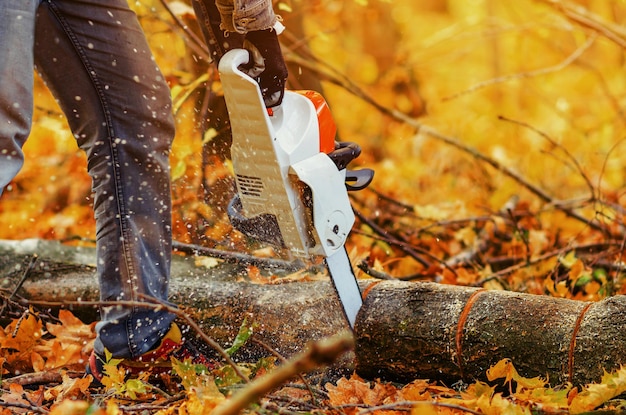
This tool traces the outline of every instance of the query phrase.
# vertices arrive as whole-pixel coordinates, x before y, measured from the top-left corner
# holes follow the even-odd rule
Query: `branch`
[[[570,217],[579,221],[596,230],[606,234],[610,234],[609,229],[594,221],[586,218],[582,215],[568,208],[560,206],[559,200],[554,198],[542,189],[526,180],[526,179],[510,168],[491,158],[478,151],[478,150],[463,143],[457,137],[448,136],[431,127],[425,125],[408,117],[403,116],[407,123],[416,127],[418,130],[417,134],[424,134],[457,148],[490,165],[494,168],[515,181],[545,202],[553,205]]]
[[[4,301],[2,306],[0,309],[0,319],[4,314],[5,310],[7,306],[13,299],[33,270],[38,260],[38,254],[33,254],[26,269],[23,274],[18,283],[13,290],[9,297]]]
[[[25,305],[33,305],[64,308],[70,306],[89,306],[98,307],[109,306],[132,307],[138,308],[140,307],[157,310],[165,310],[179,317],[183,320],[210,346],[231,366],[237,375],[247,383],[249,379],[232,360],[226,351],[213,339],[204,333],[195,321],[186,313],[182,310],[162,302],[152,297],[147,298],[143,297],[148,301],[58,301],[38,301],[23,299],[19,302]]]
[[[490,165],[515,181],[545,202],[559,207],[559,200],[555,199],[542,189],[529,182],[516,172],[480,152],[476,149],[465,144],[458,138],[446,135],[431,127],[395,109],[386,107],[379,103],[351,80],[346,77],[337,75],[337,71],[333,70],[323,69],[313,63],[307,61],[296,56],[289,56],[293,61],[312,70],[317,71],[322,78],[342,88],[371,105],[381,113],[415,128],[417,131],[416,135],[423,134],[452,146]],[[558,207],[566,215],[579,221],[596,230],[606,234],[610,234],[608,228],[569,209]],[[589,38],[586,43],[560,65],[575,60],[589,45],[595,38]]]
[[[532,71],[506,75],[484,81],[477,84],[465,90],[443,98],[442,101],[448,101],[457,98],[461,96],[495,84],[503,83],[512,80],[521,79],[534,77],[550,73],[559,71],[568,66],[582,55],[594,42],[597,36],[594,35],[587,39],[588,40],[560,63],[549,67],[539,69]]]
[[[298,374],[310,371],[318,367],[330,364],[345,352],[353,348],[354,340],[351,333],[345,333],[332,338],[313,343],[306,352],[292,359],[269,374],[255,380],[214,409],[211,415],[234,415],[240,413],[251,404],[258,401],[262,397]]]
[[[288,271],[296,271],[302,269],[304,265],[301,260],[292,261],[288,261],[272,258],[265,258],[257,257],[239,252],[227,251],[179,242],[173,242],[172,248],[177,251],[194,255],[202,255],[225,260],[227,262],[242,264],[246,264],[276,269],[282,269]]]
[[[404,411],[414,413],[420,413],[419,406],[432,406],[452,409],[477,415],[481,415],[483,413],[458,405],[434,401],[405,401],[403,402],[397,402],[390,404],[384,404],[367,408],[358,412],[359,415],[365,415],[378,412],[379,411]],[[438,411],[434,410],[437,414]]]
[[[599,249],[605,250],[611,247],[620,247],[622,243],[603,242],[605,243],[595,243],[565,247],[554,250],[533,258],[527,261],[524,261],[501,270],[493,273],[482,279],[470,285],[480,287],[485,283],[492,280],[511,273],[528,266],[534,265],[551,258],[562,255],[572,251],[577,251]]]
[[[161,4],[168,13],[175,23],[182,31],[188,38],[191,42],[189,46],[193,49],[201,56],[210,62],[211,60],[211,56],[209,51],[204,41],[200,38],[190,29],[188,25],[183,22],[176,14],[172,9],[166,0],[160,0]]]
[[[587,185],[589,189],[592,196],[592,200],[596,198],[595,193],[595,189],[591,181],[578,161],[571,153],[567,148],[558,143],[547,134],[545,132],[541,131],[534,127],[529,124],[522,121],[514,120],[504,116],[499,116],[498,119],[505,121],[510,122],[529,129],[548,141],[551,145],[560,149],[564,152],[567,157],[574,165],[575,170],[577,170]]]
[[[17,402],[7,402],[0,399],[0,407],[11,408],[15,408],[30,411],[33,413],[42,414],[49,414],[49,411],[43,408],[34,405],[24,404]]]
[[[614,42],[622,48],[626,49],[626,32],[623,27],[607,21],[597,15],[592,13],[583,7],[578,5],[563,2],[559,0],[537,0],[543,3],[547,4],[560,11],[564,16],[580,25],[600,34]]]
[[[410,256],[427,269],[430,265],[428,262],[419,256],[415,249],[415,248],[393,236],[389,232],[378,225],[361,213],[355,209],[352,209],[359,220],[371,228],[376,233],[382,236],[387,243],[397,246],[405,253]],[[438,261],[438,259],[425,251],[420,250],[422,254],[425,254]],[[372,236],[370,235],[362,234],[366,236]]]

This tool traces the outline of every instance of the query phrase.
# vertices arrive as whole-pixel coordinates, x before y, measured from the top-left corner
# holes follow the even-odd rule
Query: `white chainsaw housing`
[[[271,117],[266,108],[257,82],[238,68],[248,62],[248,51],[237,49],[224,54],[219,65],[220,77],[230,118],[233,139],[231,153],[237,188],[245,217],[250,218],[264,214],[275,215],[285,246],[297,256],[306,257],[313,255],[331,256],[344,246],[345,241],[355,220],[345,185],[345,170],[339,170],[335,164],[320,148],[319,130],[316,109],[309,99],[295,92],[286,91],[281,106],[274,108]],[[303,184],[310,188],[312,195],[312,206],[305,201]]]

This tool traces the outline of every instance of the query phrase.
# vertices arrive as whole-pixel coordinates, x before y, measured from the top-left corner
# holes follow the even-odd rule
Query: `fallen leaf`
[[[70,399],[74,400],[88,396],[88,389],[92,381],[89,377],[71,378],[67,375],[67,372],[63,371],[62,374],[62,383],[46,390],[44,396],[46,400],[53,400],[56,404],[66,399]]]
[[[516,388],[516,392],[517,392],[523,389],[528,389],[541,388],[546,385],[546,381],[540,377],[530,378],[526,378],[518,374],[518,373],[510,359],[503,359],[487,370],[487,377],[490,382],[496,379],[505,378],[504,384],[508,384],[512,388],[511,381],[515,381],[517,385]]]
[[[626,392],[626,368],[623,367],[613,373],[604,373],[600,383],[586,385],[572,400],[570,407],[570,413],[575,414],[593,410],[609,400],[625,392]]]

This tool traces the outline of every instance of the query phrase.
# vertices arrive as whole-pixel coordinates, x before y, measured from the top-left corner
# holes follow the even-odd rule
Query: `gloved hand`
[[[288,74],[287,68],[281,51],[276,30],[272,29],[253,31],[247,32],[243,47],[250,52],[250,62],[246,65],[242,65],[242,70],[259,83],[261,91],[266,107],[270,108],[279,105],[282,101],[284,94],[284,89]]]

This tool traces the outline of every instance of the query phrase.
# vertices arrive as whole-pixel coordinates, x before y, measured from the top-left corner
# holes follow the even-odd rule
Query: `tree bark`
[[[365,299],[356,321],[354,353],[344,356],[334,368],[355,369],[363,377],[402,381],[426,378],[449,382],[483,380],[487,369],[503,358],[510,358],[520,374],[527,377],[546,376],[552,385],[570,382],[577,384],[599,381],[604,371],[615,370],[626,362],[626,297],[618,296],[595,303],[590,303],[535,295],[429,283],[360,280]],[[223,263],[213,268],[198,267],[194,257],[176,257],[170,289],[172,301],[186,309],[207,334],[225,347],[230,345],[244,319],[255,325],[255,337],[285,357],[291,356],[303,350],[308,342],[331,336],[348,328],[330,280],[271,285],[255,284],[244,280],[245,269],[236,264]],[[93,251],[83,248],[64,247],[53,242],[31,241],[9,244],[0,242],[0,287],[28,299],[65,302],[98,300],[98,285],[94,272],[87,259],[93,260]],[[252,342],[238,357],[242,360],[268,353],[263,347]],[[79,306],[74,310],[86,320],[97,318],[96,309]],[[35,253],[39,255],[36,264],[24,279],[25,273]]]
[[[170,287],[170,300],[182,308],[200,325],[204,332],[224,347],[230,346],[246,317],[248,324],[255,324],[255,337],[281,355],[288,357],[302,351],[309,342],[322,339],[349,329],[330,280],[291,283],[272,285],[251,283],[247,278],[246,268],[240,265],[223,262],[211,268],[197,265],[196,257],[183,257],[176,255],[173,259]],[[74,302],[79,301],[99,301],[98,283],[94,268],[90,266],[95,260],[94,251],[90,248],[67,247],[52,241],[31,240],[27,241],[0,241],[0,287],[12,293],[20,281],[33,255],[37,253],[39,260],[17,292],[19,296],[32,301]],[[255,358],[269,353],[261,345],[251,344],[239,352],[238,359]],[[68,307],[85,322],[98,319],[98,310],[93,307],[73,307]],[[343,357],[335,366],[353,368],[353,353]],[[272,270],[275,275],[285,275],[284,271]]]
[[[609,371],[617,369],[626,362],[626,297],[618,296],[595,303],[502,291],[489,291],[481,289],[428,283],[412,283],[385,281],[371,289],[359,314],[355,330],[357,370],[362,376],[369,378],[378,377],[406,381],[417,378],[441,379],[447,382],[481,380],[485,380],[486,370],[501,359],[510,358],[521,375],[528,377],[543,376],[553,385],[569,382],[578,385],[600,380],[604,370]]]

